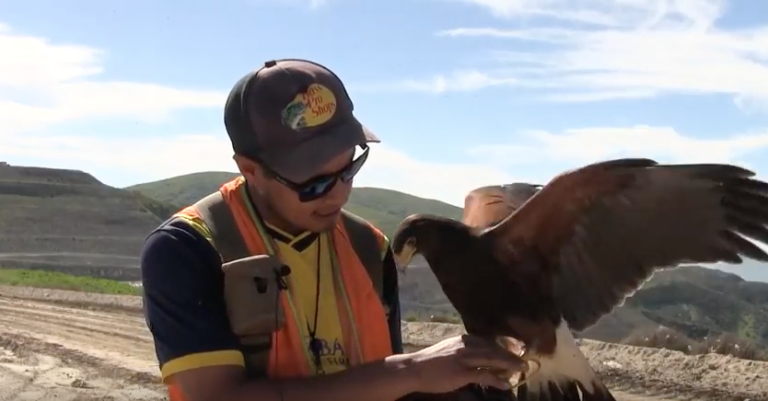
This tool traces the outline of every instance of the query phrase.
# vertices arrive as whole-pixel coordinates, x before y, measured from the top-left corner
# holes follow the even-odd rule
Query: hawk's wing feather
[[[756,180],[753,172],[736,166],[720,164],[661,165],[649,159],[621,159],[593,164],[557,176],[520,207],[486,232],[496,238],[498,255],[511,261],[523,251],[535,249],[545,257],[555,283],[555,295],[564,318],[572,329],[580,331],[588,327],[621,303],[658,269],[689,263],[741,262],[743,256],[768,263],[768,253],[743,237],[748,237],[768,245],[768,183]]]
[[[506,217],[521,206],[541,188],[541,185],[526,183],[514,183],[510,184],[487,186],[481,187],[469,192],[465,198],[462,221],[465,225],[481,229],[497,224]]]

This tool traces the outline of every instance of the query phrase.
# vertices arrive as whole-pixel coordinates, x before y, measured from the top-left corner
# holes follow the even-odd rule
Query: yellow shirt
[[[320,287],[317,324],[315,338],[323,345],[320,354],[321,369],[318,373],[312,365],[316,374],[330,374],[346,369],[348,362],[336,298],[336,287],[331,257],[330,240],[327,234],[317,235],[308,232],[297,236],[292,236],[268,224],[269,231],[279,234],[273,236],[284,263],[291,267],[291,273],[288,277],[290,291],[296,301],[295,305],[298,323],[307,344],[310,340],[310,329],[314,328],[316,306],[318,242],[321,242],[320,255]],[[314,240],[307,237],[315,236]],[[309,355],[313,355],[308,348]]]

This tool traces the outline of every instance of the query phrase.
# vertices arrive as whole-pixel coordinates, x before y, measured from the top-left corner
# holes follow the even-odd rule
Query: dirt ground
[[[152,342],[140,312],[141,301],[138,297],[97,295],[66,291],[19,288],[0,286],[0,401],[47,401],[53,399],[61,401],[154,401],[167,399],[159,380]],[[633,347],[583,340],[581,347],[619,401],[679,401],[686,400],[749,401],[768,400],[768,363],[746,361],[718,355],[691,357],[677,352]],[[456,325],[423,323],[406,323],[403,330],[409,348],[420,348],[462,331]]]

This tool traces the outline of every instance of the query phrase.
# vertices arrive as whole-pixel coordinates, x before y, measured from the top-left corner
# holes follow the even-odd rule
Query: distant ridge
[[[19,166],[11,165],[6,162],[0,162],[0,181],[38,183],[42,184],[49,183],[79,185],[105,185],[90,174],[79,170],[59,169],[25,166]]]
[[[3,162],[0,166],[0,266],[7,267],[37,268],[125,279],[139,279],[139,255],[142,243],[147,234],[161,223],[163,216],[156,212],[162,210],[162,205],[127,191],[105,185],[90,174],[77,170],[72,170],[10,165]]]

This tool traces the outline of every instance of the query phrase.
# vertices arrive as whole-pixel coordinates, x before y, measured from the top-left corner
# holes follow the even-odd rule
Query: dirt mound
[[[147,202],[130,192],[105,185],[89,174],[81,171],[9,166],[0,166],[0,256],[0,266],[6,267],[47,269],[103,277],[132,280],[136,279],[137,272],[132,276],[120,270],[138,268],[138,258],[143,240],[162,220],[146,207]],[[62,255],[58,260],[50,261],[51,256]],[[90,254],[100,254],[93,259]]]

